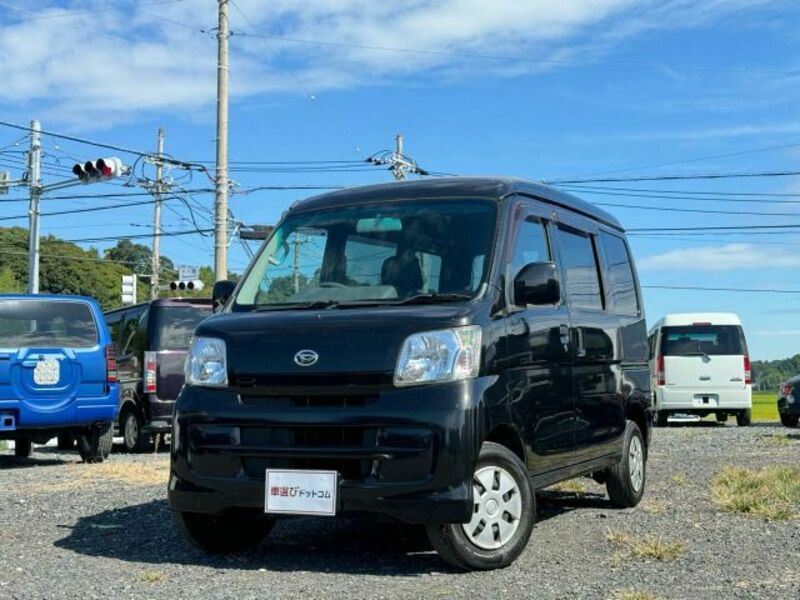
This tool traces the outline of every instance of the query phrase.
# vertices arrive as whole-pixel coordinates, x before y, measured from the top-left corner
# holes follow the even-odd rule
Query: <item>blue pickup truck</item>
[[[0,440],[14,440],[16,457],[30,457],[33,442],[42,444],[57,436],[71,436],[76,439],[78,451],[85,462],[101,462],[110,454],[113,438],[113,423],[118,415],[119,396],[115,350],[99,305],[93,299],[79,296],[33,295],[0,295]]]

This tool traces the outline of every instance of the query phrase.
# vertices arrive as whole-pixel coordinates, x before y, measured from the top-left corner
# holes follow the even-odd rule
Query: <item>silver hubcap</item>
[[[472,519],[467,523],[462,525],[464,531],[471,542],[480,548],[489,550],[500,548],[510,540],[519,527],[522,509],[522,500],[520,491],[516,481],[505,469],[497,466],[488,466],[480,469],[474,474],[473,485],[474,502]]]
[[[629,449],[628,465],[632,487],[637,493],[641,490],[644,479],[644,462],[643,449],[641,441],[638,436],[632,436]]]
[[[133,447],[135,444],[138,437],[138,421],[134,415],[129,415],[126,419],[125,424],[125,428],[124,435],[126,443],[129,447]]]

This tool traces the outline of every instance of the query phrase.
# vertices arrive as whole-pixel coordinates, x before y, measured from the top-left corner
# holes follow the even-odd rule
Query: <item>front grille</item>
[[[345,448],[349,447],[366,448],[374,446],[377,432],[374,428],[348,427],[315,427],[293,426],[291,427],[242,427],[241,432],[241,445],[248,446],[294,448],[311,448],[315,447],[336,448]]]
[[[354,481],[367,479],[370,475],[372,468],[372,461],[367,460],[349,459],[301,458],[277,458],[247,457],[242,459],[242,468],[249,478],[264,481],[266,469],[297,469],[337,471],[341,479]]]
[[[363,407],[377,400],[378,394],[328,395],[270,395],[266,396],[256,395],[246,395],[242,394],[241,398],[243,403],[268,409],[309,408],[336,408]]]

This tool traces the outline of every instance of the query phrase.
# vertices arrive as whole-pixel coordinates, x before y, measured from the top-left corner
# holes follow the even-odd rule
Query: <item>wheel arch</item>
[[[507,423],[501,423],[493,426],[485,437],[483,441],[493,442],[501,445],[507,448],[515,454],[523,463],[527,465],[525,448],[520,435],[512,425]]]
[[[651,430],[650,423],[650,416],[647,411],[642,402],[632,400],[627,403],[626,410],[626,419],[630,420],[637,424],[644,438],[645,445],[649,446]]]

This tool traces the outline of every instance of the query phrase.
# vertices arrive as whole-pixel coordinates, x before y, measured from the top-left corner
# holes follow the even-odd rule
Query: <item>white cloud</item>
[[[728,244],[714,247],[694,247],[678,249],[661,254],[642,258],[637,261],[637,265],[641,270],[682,271],[697,271],[716,272],[749,269],[759,269],[781,267],[800,267],[800,255],[792,254],[776,254],[774,250],[751,244]]]
[[[592,61],[628,38],[651,29],[689,27],[771,0],[647,0],[588,0],[555,2],[548,0],[395,0],[273,0],[237,0],[247,20],[232,5],[229,13],[234,33],[258,32],[289,38],[326,41],[358,45],[410,48],[431,54],[384,52],[349,46],[322,46],[233,35],[231,95],[241,97],[276,91],[320,90],[381,83],[409,75],[429,74],[446,78],[465,76],[504,76],[559,67],[559,61]],[[206,0],[154,3],[145,0],[120,6],[98,1],[29,4],[16,12],[4,7],[0,30],[0,103],[21,110],[31,105],[76,123],[92,113],[96,124],[147,111],[204,112],[214,105],[216,50],[213,35],[199,33],[216,25],[216,3]],[[453,56],[459,53],[520,56],[553,60],[540,64]],[[587,40],[587,27],[600,25]]]

